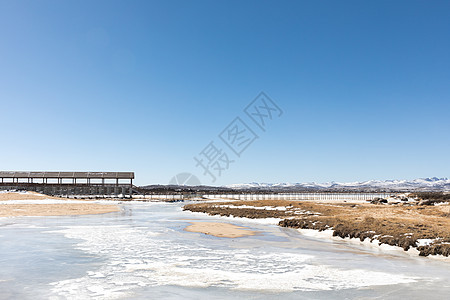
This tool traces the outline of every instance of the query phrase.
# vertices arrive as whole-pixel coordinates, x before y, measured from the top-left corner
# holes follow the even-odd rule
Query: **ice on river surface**
[[[216,299],[249,297],[261,299],[281,297],[294,299],[363,298],[430,297],[430,290],[437,299],[450,291],[450,273],[448,263],[435,261],[420,257],[410,257],[404,253],[386,254],[352,244],[303,236],[296,231],[271,225],[199,215],[181,211],[181,203],[125,203],[120,213],[91,216],[38,218],[4,218],[0,220],[1,255],[0,286],[0,299],[22,298],[85,299],[147,298],[194,299]],[[218,238],[198,233],[184,232],[184,227],[194,220],[231,222],[258,231],[260,235],[234,239]]]

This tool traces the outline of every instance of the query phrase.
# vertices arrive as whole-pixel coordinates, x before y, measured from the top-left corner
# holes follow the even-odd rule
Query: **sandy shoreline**
[[[67,200],[64,198],[62,198],[45,195],[34,192],[6,192],[2,191],[1,193],[0,191],[0,201],[21,200],[35,200],[50,199]]]
[[[258,232],[254,231],[248,230],[244,227],[239,226],[227,223],[211,222],[190,222],[191,225],[187,226],[184,230],[190,232],[205,233],[203,234],[211,235],[217,237],[235,238],[254,235]]]
[[[92,203],[85,201],[79,203],[75,203],[66,199],[48,196],[31,192],[23,193],[12,192],[6,193],[0,193],[0,217],[36,216],[59,216],[80,215],[101,214],[115,212],[119,211],[121,209],[116,205]],[[49,200],[57,200],[60,202],[54,203],[45,203]],[[8,202],[16,201],[12,204],[7,203]],[[19,201],[24,201],[24,203],[16,203]],[[30,203],[30,201],[36,201],[36,203]]]

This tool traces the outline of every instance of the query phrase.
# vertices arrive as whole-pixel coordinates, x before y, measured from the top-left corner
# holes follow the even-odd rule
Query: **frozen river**
[[[226,219],[181,211],[181,203],[133,203],[122,204],[122,212],[102,215],[67,217],[36,217],[0,218],[0,299],[114,299],[118,298],[145,299],[235,299],[239,298],[260,299],[344,299],[446,299],[450,293],[450,263],[419,257],[412,257],[400,251],[385,252],[346,242],[303,236],[295,230],[251,221]],[[198,233],[184,232],[184,228],[194,220],[231,222],[258,231],[258,235],[234,239],[218,238]]]

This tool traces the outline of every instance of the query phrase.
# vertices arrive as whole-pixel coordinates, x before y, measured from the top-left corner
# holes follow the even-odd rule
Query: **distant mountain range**
[[[388,180],[382,181],[378,180],[374,180],[359,182],[339,183],[341,182],[317,183],[259,183],[235,184],[224,186],[227,188],[239,190],[294,190],[299,191],[303,190],[332,191],[384,191],[450,191],[450,180],[447,178],[434,178],[426,178],[410,180]]]
[[[439,178],[433,177],[431,178],[425,178],[410,180],[374,180],[359,182],[340,183],[340,182],[317,183],[313,182],[309,183],[257,183],[257,182],[241,184],[234,184],[222,186],[214,186],[200,185],[196,186],[184,185],[150,185],[137,187],[142,191],[150,191],[158,193],[183,192],[216,193],[229,193],[234,191],[239,192],[312,192],[320,191],[341,192],[349,191],[372,192],[395,192],[418,191],[439,191],[450,192],[450,180],[447,178]]]

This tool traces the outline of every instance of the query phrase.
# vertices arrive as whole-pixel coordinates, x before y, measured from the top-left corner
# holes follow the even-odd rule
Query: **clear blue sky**
[[[419,177],[448,177],[450,168],[450,1],[130,1],[20,1],[0,0],[0,81],[1,125],[0,170],[136,171],[137,184],[166,183],[178,172],[193,172],[205,184],[213,184],[195,164],[194,158],[212,141],[236,161],[216,180],[215,185],[256,181],[260,182],[351,181],[374,179],[411,179]],[[237,158],[217,137],[237,115],[260,137]],[[261,91],[266,92],[284,112],[282,116],[273,120],[264,133],[242,111]]]

